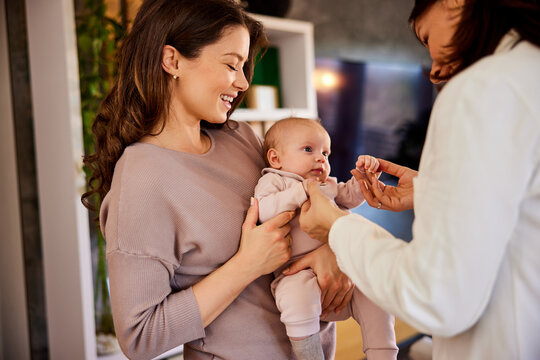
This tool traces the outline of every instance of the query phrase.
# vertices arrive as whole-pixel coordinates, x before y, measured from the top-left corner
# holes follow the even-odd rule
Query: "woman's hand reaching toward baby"
[[[414,189],[413,180],[418,174],[418,172],[409,168],[395,164],[391,162],[382,159],[378,159],[379,166],[376,172],[384,172],[397,177],[399,181],[397,186],[389,186],[378,180],[378,175],[371,172],[362,175],[357,169],[350,171],[359,183],[363,194],[369,205],[376,208],[394,211],[400,211],[412,209],[414,205]]]

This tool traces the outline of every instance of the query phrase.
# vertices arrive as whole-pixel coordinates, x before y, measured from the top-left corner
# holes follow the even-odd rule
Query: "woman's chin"
[[[222,124],[226,122],[227,120],[227,114],[223,114],[225,115],[210,117],[206,118],[205,121],[212,124]]]

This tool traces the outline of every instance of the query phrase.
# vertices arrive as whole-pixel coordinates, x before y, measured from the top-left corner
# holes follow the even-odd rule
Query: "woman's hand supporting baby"
[[[257,223],[259,211],[257,199],[252,198],[252,202],[242,226],[242,236],[239,249],[235,257],[241,258],[246,270],[253,272],[253,280],[260,276],[273,272],[290,258],[290,237],[289,233],[291,229],[289,222],[296,214],[292,211],[284,212],[258,226]]]
[[[224,311],[249,284],[260,276],[273,272],[287,261],[290,257],[290,228],[289,221],[294,217],[294,212],[283,212],[261,225],[257,226],[258,214],[258,201],[253,199],[242,227],[242,235],[238,252],[222,266],[193,286],[193,291],[199,307],[203,324],[205,327]]]

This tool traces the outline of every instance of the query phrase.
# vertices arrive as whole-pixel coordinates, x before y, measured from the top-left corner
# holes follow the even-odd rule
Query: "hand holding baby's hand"
[[[371,156],[367,155],[360,155],[356,163],[356,167],[360,172],[364,174],[368,172],[375,173],[376,173],[379,167],[379,161],[375,158]]]

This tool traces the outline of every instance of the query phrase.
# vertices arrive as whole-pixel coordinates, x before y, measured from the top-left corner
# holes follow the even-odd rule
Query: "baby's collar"
[[[264,168],[261,172],[262,175],[265,175],[267,173],[273,173],[277,174],[281,176],[287,177],[295,179],[299,181],[303,181],[304,179],[303,177],[299,175],[294,173],[276,169],[267,167],[268,168]]]

